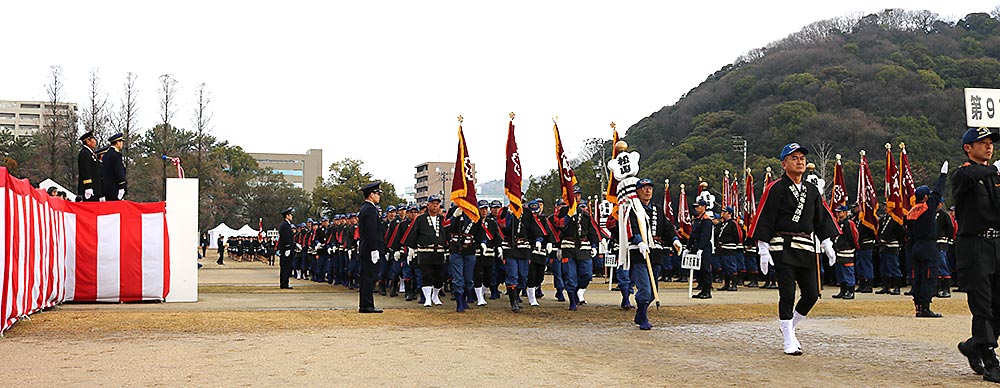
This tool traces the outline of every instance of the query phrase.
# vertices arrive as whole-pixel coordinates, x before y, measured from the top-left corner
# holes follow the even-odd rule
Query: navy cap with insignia
[[[122,141],[124,140],[123,133],[117,133],[108,138],[108,143],[112,144],[118,141]]]
[[[425,202],[418,204],[418,210],[422,210],[426,208],[427,207],[427,203]]]
[[[734,213],[734,208],[730,206],[727,206],[721,211],[732,214]]]
[[[981,127],[977,128],[969,128],[964,134],[962,138],[962,144],[970,144],[985,138],[990,138],[993,142],[997,142],[1000,138],[1000,134],[993,131],[986,127]]]
[[[654,186],[653,181],[647,178],[643,178],[638,181],[636,185],[636,189],[638,189],[646,186],[650,186],[650,187]]]
[[[91,138],[95,138],[94,133],[93,131],[88,131],[79,137],[80,142],[81,141],[85,141]]]
[[[96,152],[95,150],[95,154],[99,156],[103,155],[107,153],[111,147],[109,146],[99,148]]]
[[[406,206],[407,211],[418,211],[418,206],[415,204],[410,204]]]
[[[557,198],[555,201],[555,206],[562,206],[566,205],[566,202],[561,198]]]
[[[808,149],[802,146],[797,143],[790,143],[785,145],[780,154],[779,160],[783,161],[786,157],[792,153],[797,151],[802,153],[806,156],[809,152]]]
[[[328,222],[331,220],[328,217],[324,216],[323,218],[322,216],[321,222]]]
[[[490,202],[490,207],[493,208],[499,208],[503,207],[503,205],[501,201],[497,200],[492,200],[494,201]]]
[[[708,202],[706,200],[702,199],[697,199],[696,201],[692,203],[692,206],[696,207],[699,206],[708,206]]]
[[[579,185],[575,185],[574,184],[573,189],[574,194],[581,194],[582,192],[582,190]]]
[[[396,206],[390,205],[386,208],[386,212],[393,212],[397,210]]]
[[[383,193],[379,186],[381,183],[380,181],[376,181],[368,184],[364,186],[360,189],[366,198],[370,193],[374,192],[379,194]]]
[[[543,199],[541,198],[538,198],[534,199],[534,201],[540,204],[544,204],[545,203]]]
[[[295,209],[293,207],[289,207],[284,210],[280,212],[283,216],[294,212]]]
[[[917,200],[921,200],[925,197],[930,194],[931,191],[929,187],[925,185],[921,185],[915,189],[914,194]]]
[[[478,208],[488,208],[490,203],[488,200],[479,200],[477,203]]]
[[[529,201],[526,205],[526,208],[530,210],[531,211],[538,211],[539,209],[539,204],[537,200],[531,200],[533,201]]]
[[[836,212],[846,212],[850,210],[850,208],[846,205],[839,205],[833,210]]]
[[[428,203],[433,202],[440,202],[442,201],[439,195],[432,195],[428,197],[427,201]]]

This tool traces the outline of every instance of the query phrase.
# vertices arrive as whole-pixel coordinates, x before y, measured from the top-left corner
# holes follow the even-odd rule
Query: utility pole
[[[441,182],[440,196],[442,200],[442,209],[447,211],[449,204],[450,200],[450,196],[445,198],[445,185],[449,178],[449,172],[445,171],[438,171],[439,178]]]
[[[733,149],[738,152],[742,152],[743,162],[742,169],[743,177],[743,181],[746,182],[747,166],[747,140],[739,135],[731,135]]]

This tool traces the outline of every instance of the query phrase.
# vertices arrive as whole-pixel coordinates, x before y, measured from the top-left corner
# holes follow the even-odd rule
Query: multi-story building
[[[260,168],[271,168],[274,172],[282,174],[287,182],[311,192],[316,185],[317,178],[322,177],[323,168],[322,153],[322,149],[310,149],[304,154],[253,153],[249,154],[256,159]]]
[[[425,202],[430,195],[440,195],[442,198],[442,207],[446,209],[451,205],[450,195],[455,163],[451,162],[426,162],[416,166],[416,172],[414,176],[416,180],[414,187],[414,198],[417,203]],[[475,163],[471,167],[475,172]]]
[[[53,104],[41,101],[16,101],[0,100],[0,131],[8,130],[15,136],[32,136],[54,122],[58,122],[62,125],[76,127],[77,113],[77,105],[73,103],[61,103]]]

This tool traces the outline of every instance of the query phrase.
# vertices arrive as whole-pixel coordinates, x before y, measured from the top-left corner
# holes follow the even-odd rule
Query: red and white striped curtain
[[[66,301],[91,302],[125,302],[145,300],[164,300],[169,291],[169,268],[168,237],[165,215],[165,203],[138,203],[123,201],[96,203],[73,203],[50,197],[43,191],[31,187],[28,181],[11,177],[5,168],[0,167],[0,232],[4,241],[0,261],[0,333],[27,315]]]

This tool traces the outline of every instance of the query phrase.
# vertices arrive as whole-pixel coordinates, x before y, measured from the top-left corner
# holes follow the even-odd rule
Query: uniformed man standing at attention
[[[972,337],[958,344],[959,351],[968,359],[971,369],[986,381],[1000,382],[1000,364],[995,353],[997,335],[1000,331],[1000,310],[995,307],[1000,298],[1000,176],[998,172],[1000,161],[988,164],[993,155],[994,143],[1000,139],[1000,135],[987,128],[968,128],[962,139],[964,151],[969,159],[952,174],[952,191],[956,209],[955,216],[958,223],[957,241],[955,247],[959,280],[963,288],[967,291],[969,308],[972,315],[971,333]]]
[[[379,262],[385,260],[386,245],[384,237],[385,233],[380,209],[377,205],[380,201],[382,191],[379,187],[380,182],[373,182],[361,188],[365,200],[358,213],[359,259],[359,274],[360,282],[359,313],[382,313],[382,309],[375,307],[373,293],[378,270]]]
[[[284,219],[278,230],[278,240],[277,245],[280,258],[280,289],[293,289],[289,284],[289,279],[291,275],[291,262],[295,247],[291,222],[294,209],[290,207],[281,212]],[[220,255],[220,263],[221,261],[221,253]]]
[[[126,192],[126,173],[123,156],[121,150],[124,144],[124,140],[122,132],[110,137],[108,150],[102,159],[102,170],[103,192],[107,201],[123,200]]]
[[[79,170],[77,195],[84,201],[95,202],[104,200],[101,174],[101,166],[99,161],[95,152],[97,141],[92,131],[88,131],[78,138],[83,144],[78,155],[78,172]]]
[[[782,148],[780,158],[785,174],[765,188],[757,213],[757,217],[748,234],[757,241],[762,269],[771,264],[776,273],[779,289],[778,307],[780,327],[783,336],[784,353],[788,355],[802,355],[801,346],[795,335],[795,328],[810,311],[818,299],[819,292],[817,255],[814,238],[818,239],[822,251],[830,259],[836,259],[832,239],[841,233],[817,186],[803,182],[808,150],[797,143],[791,143]],[[796,306],[794,300],[797,283],[800,290],[800,298]]]

